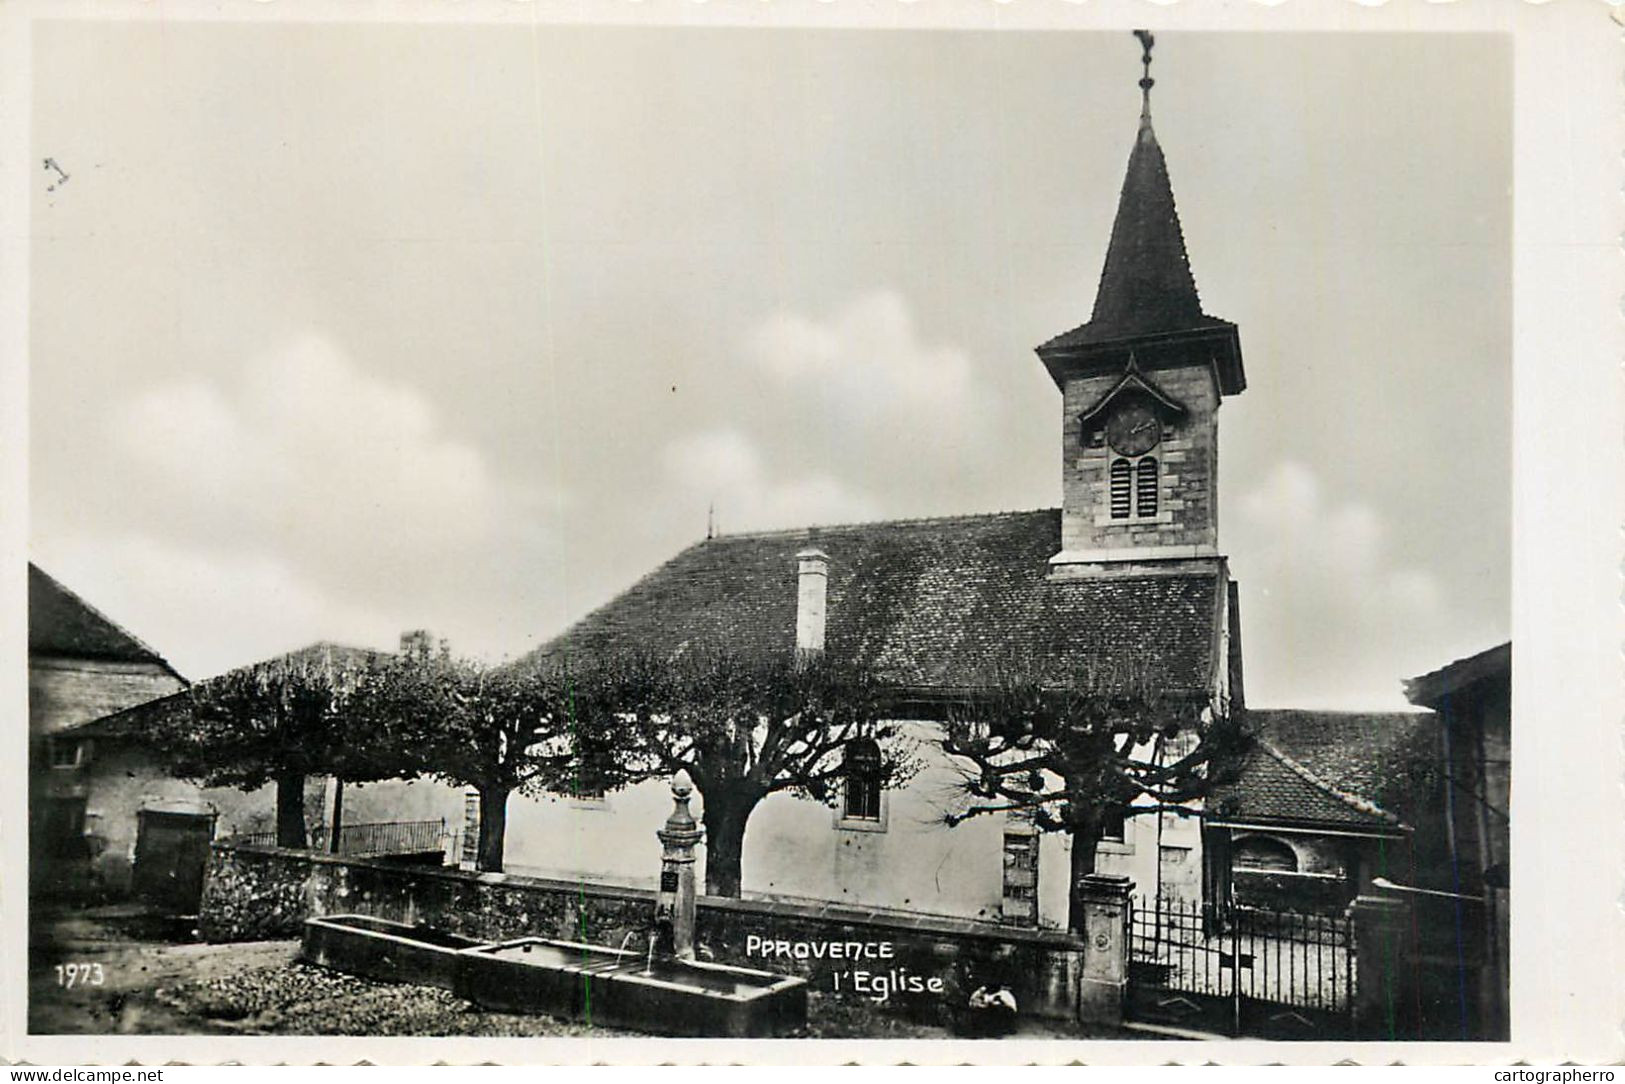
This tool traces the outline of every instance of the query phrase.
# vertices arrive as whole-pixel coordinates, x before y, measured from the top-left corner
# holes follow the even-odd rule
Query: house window
[[[1201,735],[1193,728],[1186,728],[1172,735],[1165,735],[1161,740],[1161,753],[1158,764],[1169,765],[1174,764],[1196,752],[1200,745]]]
[[[846,744],[843,761],[844,792],[843,799],[843,820],[879,821],[881,817],[881,754],[878,746],[872,739],[856,739]]]
[[[583,781],[575,784],[572,788],[570,797],[572,801],[596,806],[603,805],[606,801],[606,790],[603,785]]]
[[[51,768],[69,769],[81,766],[83,754],[83,743],[73,739],[52,737],[48,741],[48,754]]]
[[[1126,838],[1127,815],[1125,807],[1117,807],[1103,813],[1100,825],[1099,839],[1104,842],[1124,843]]]

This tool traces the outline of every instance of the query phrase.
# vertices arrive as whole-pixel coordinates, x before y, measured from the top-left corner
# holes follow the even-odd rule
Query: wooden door
[[[139,813],[138,832],[132,885],[136,894],[171,914],[194,915],[199,912],[204,874],[214,829],[215,815],[143,811]]]

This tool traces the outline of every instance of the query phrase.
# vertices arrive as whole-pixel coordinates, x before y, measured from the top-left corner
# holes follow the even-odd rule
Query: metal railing
[[[442,850],[446,833],[445,820],[431,821],[379,822],[341,826],[340,831],[336,853],[353,856],[407,854]],[[313,834],[317,836],[316,846],[326,850],[326,827],[320,827]]]
[[[376,822],[341,826],[336,854],[355,856],[410,854],[443,850],[447,822],[440,820]],[[276,846],[276,833],[274,829],[236,834],[221,842],[249,846]],[[329,851],[327,827],[320,825],[312,829],[305,850]]]
[[[1207,1030],[1272,1037],[1306,1037],[1341,1034],[1350,1027],[1357,978],[1353,922],[1344,916],[1237,907],[1221,908],[1201,901],[1136,900],[1130,913],[1130,1003],[1134,1012],[1150,1020],[1161,1010],[1186,1012],[1190,1020],[1167,1020]],[[1284,1021],[1297,1026],[1306,1034],[1292,1034]]]

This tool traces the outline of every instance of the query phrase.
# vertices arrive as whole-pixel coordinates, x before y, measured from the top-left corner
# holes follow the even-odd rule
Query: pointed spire
[[[1143,46],[1142,109],[1139,129],[1129,161],[1091,322],[1115,336],[1185,329],[1209,322],[1202,312],[1188,258],[1165,160],[1151,123],[1149,95],[1154,82],[1149,73],[1153,38],[1147,31],[1135,31]]]
[[[1134,31],[1142,49],[1142,108],[1090,321],[1056,336],[1038,347],[1038,352],[1059,387],[1069,375],[1103,366],[1121,371],[1125,341],[1177,338],[1188,344],[1200,340],[1211,348],[1206,362],[1216,365],[1224,394],[1232,394],[1245,388],[1236,325],[1204,313],[1191,269],[1165,160],[1151,123],[1150,94],[1155,82],[1150,73],[1154,36],[1147,30]],[[1169,356],[1160,353],[1151,368],[1169,365]]]

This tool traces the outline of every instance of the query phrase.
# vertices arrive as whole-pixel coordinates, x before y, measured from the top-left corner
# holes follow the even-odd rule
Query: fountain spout
[[[673,957],[677,955],[675,941],[675,931],[673,921],[667,916],[657,916],[653,924],[649,937],[651,952],[662,957]]]

